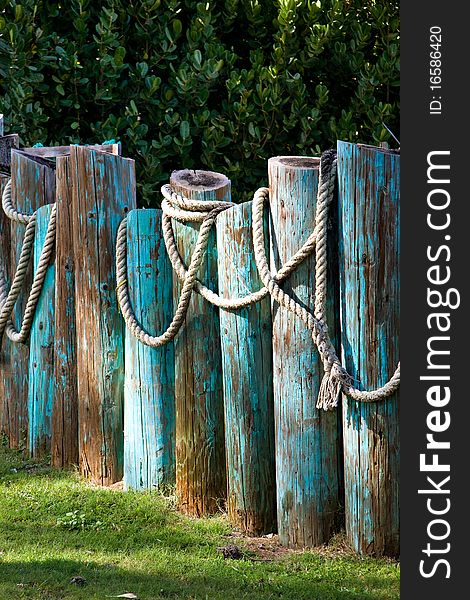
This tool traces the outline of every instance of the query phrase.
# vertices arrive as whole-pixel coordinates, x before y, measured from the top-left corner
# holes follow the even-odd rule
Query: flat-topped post
[[[143,344],[126,328],[125,339],[124,433],[124,484],[126,489],[161,489],[175,482],[175,408],[174,385],[174,343],[172,342],[158,348],[152,348]],[[127,223],[127,271],[129,298],[138,322],[147,331],[156,336],[166,330],[173,316],[172,269],[163,240],[161,209],[136,209],[129,213]]]
[[[55,199],[55,165],[50,161],[39,159],[19,150],[12,150],[11,157],[12,194],[18,211],[29,215],[42,206],[53,203]],[[15,447],[26,447],[28,443],[28,417],[30,340],[24,343],[6,343],[10,348],[11,374],[9,406],[10,428],[10,446]],[[12,270],[15,271],[20,256],[25,230],[25,225],[11,220],[11,260]],[[13,323],[18,331],[23,316],[33,276],[33,265],[31,260],[26,279],[23,285],[24,291],[17,300],[13,314]]]
[[[220,500],[226,498],[226,479],[222,369],[220,339],[219,310],[198,294],[193,293],[184,324],[175,340],[176,452],[176,489],[180,509],[191,515],[198,516],[217,512],[221,506]],[[231,182],[222,174],[204,171],[180,170],[171,175],[170,185],[174,191],[190,199],[201,201],[231,201]],[[189,264],[200,227],[200,223],[184,223],[173,220],[177,248],[184,263]],[[207,251],[198,278],[214,291],[218,291],[217,274],[217,252],[215,227],[209,238]],[[181,290],[181,281],[174,274],[174,301],[176,306]]]
[[[399,199],[400,157],[398,153],[382,148],[338,142],[338,195],[339,209],[342,342],[344,364],[356,382],[356,386],[364,390],[377,388],[385,384],[395,371],[399,358]],[[357,552],[364,554],[397,556],[399,552],[399,415],[398,392],[384,401],[364,403],[344,398],[343,403],[346,532],[350,543]]]
[[[80,463],[82,474],[100,484],[110,484],[123,479],[123,469],[124,324],[118,308],[116,292],[115,246],[118,227],[123,217],[136,206],[135,165],[133,160],[83,147],[71,146],[70,151],[70,169],[72,188],[72,219],[75,283],[75,306],[77,341],[76,355],[77,359]]]
[[[342,479],[338,412],[326,412],[315,407],[323,372],[322,363],[309,331],[298,317],[273,302],[273,369],[278,525],[281,543],[291,547],[313,547],[327,542],[339,525]],[[271,158],[268,163],[270,199],[270,242],[271,272],[276,271],[301,248],[315,227],[316,196],[318,187],[320,159],[313,157],[280,156]],[[281,284],[282,288],[313,313],[315,296],[315,257],[311,255]],[[327,298],[327,313],[330,335],[334,341],[337,330],[335,326],[337,307],[337,279],[334,275],[334,259],[330,253],[329,282]]]
[[[220,318],[224,393],[228,488],[228,512],[231,525],[250,535],[262,535],[276,530],[276,514],[272,361],[272,331],[270,299],[268,295],[260,302],[237,310],[220,309]],[[246,202],[222,212],[217,218],[217,239],[219,258],[219,288],[222,296],[228,298],[240,298],[263,287],[255,262],[252,229],[252,202]],[[270,251],[266,209],[265,214],[265,226],[266,252]]]
[[[54,257],[52,256],[46,271],[45,277],[33,319],[30,336],[28,410],[29,453],[32,457],[39,458],[43,457],[50,452],[51,446],[52,420],[52,410],[54,390],[54,334],[55,274]],[[46,205],[38,209],[37,216],[33,258],[34,273],[38,267],[46,238],[51,217],[52,205]]]

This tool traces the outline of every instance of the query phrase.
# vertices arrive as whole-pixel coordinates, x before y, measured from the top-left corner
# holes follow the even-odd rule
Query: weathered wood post
[[[5,334],[0,347],[0,436],[4,437],[9,440],[10,423],[9,408],[9,398],[11,394],[10,383],[11,385],[11,353],[10,342]],[[0,276],[9,286],[11,281],[10,254],[11,250],[10,239],[10,221],[0,207]],[[8,174],[0,172],[0,197],[9,178]]]
[[[55,170],[52,162],[30,155],[25,151],[13,150],[11,158],[12,194],[15,203],[20,213],[31,214],[40,207],[55,202]],[[28,391],[29,369],[29,342],[22,344],[11,344],[11,382],[9,403],[10,425],[10,446],[15,447],[22,447],[26,444],[28,436]],[[11,239],[12,265],[15,270],[19,259],[25,231],[25,226],[19,223],[11,222]],[[24,291],[18,299],[13,315],[13,322],[18,330],[23,315],[29,291],[31,286],[33,269],[31,265],[23,287]]]
[[[33,319],[30,336],[28,407],[29,452],[32,457],[42,457],[51,449],[51,419],[54,388],[54,308],[55,282],[53,257],[51,257]],[[34,245],[33,263],[35,272],[39,263],[49,224],[51,213],[51,204],[38,209]]]
[[[2,344],[0,346],[0,435],[4,436],[10,444],[10,431],[11,373],[11,343],[5,334]],[[0,206],[0,277],[3,277],[9,287],[11,280],[11,226],[10,222]],[[0,198],[10,177],[11,153],[11,148],[18,148],[19,144],[18,135],[3,136],[3,114],[0,119]]]
[[[19,136],[16,134],[11,134],[4,136],[0,134],[0,171],[2,175],[9,178],[9,174],[11,165],[11,154],[12,150],[19,148]]]
[[[79,464],[78,429],[78,403],[75,306],[75,285],[72,216],[72,183],[70,161],[70,146],[63,147],[39,148],[33,149],[36,153],[56,156],[56,198],[57,216],[55,275],[55,325],[54,348],[54,395],[52,411],[52,439],[51,458],[53,466],[62,467]],[[119,154],[121,147],[117,144],[88,147],[94,149]]]
[[[278,527],[281,543],[291,547],[311,547],[327,542],[338,525],[342,483],[339,419],[336,412],[325,412],[315,407],[323,371],[320,358],[309,332],[298,317],[273,303],[273,358],[276,447],[277,497]],[[303,245],[315,226],[315,213],[320,161],[317,157],[273,157],[268,162],[271,218],[271,270],[276,271]],[[281,286],[313,312],[315,283],[315,257],[311,256],[305,260],[287,280]],[[330,336],[335,340],[335,280],[330,271],[327,305]]]
[[[78,400],[75,309],[75,288],[71,197],[70,156],[61,156],[56,159],[56,199],[57,213],[55,275],[56,282],[55,291],[55,326],[54,349],[55,354],[54,375],[54,395],[52,411],[52,439],[51,458],[53,466],[62,467],[79,463],[78,432]]]
[[[76,313],[80,467],[84,475],[101,484],[111,484],[123,477],[123,386],[124,382],[123,323],[117,304],[115,265],[115,243],[118,226],[125,214],[136,205],[135,190],[135,161],[82,147],[71,146],[70,171],[72,183],[72,215],[73,245],[75,260],[75,291]]]
[[[270,299],[269,294],[265,299],[246,308],[234,310],[220,309],[220,319],[225,415],[225,432],[227,459],[228,499],[228,510],[230,523],[249,535],[260,535],[276,530],[276,513],[274,447],[274,418],[272,372],[272,331]],[[217,232],[219,292],[224,298],[239,298],[264,287],[257,273],[253,247],[251,202],[247,202],[224,211],[217,217]],[[267,241],[266,253],[270,247]]]
[[[124,407],[124,483],[126,488],[140,489],[161,487],[175,481],[175,407],[174,384],[174,346],[173,341],[159,348],[151,348],[142,344],[126,329]],[[128,214],[127,233],[127,259],[129,298],[138,322],[153,335],[158,335],[167,329],[173,315],[172,268],[165,249],[161,224],[162,220],[162,210],[133,210]]]
[[[342,342],[344,365],[363,389],[372,389],[383,385],[393,373],[398,362],[399,300],[399,195],[400,160],[398,153],[384,149],[338,142],[338,189],[340,224],[340,255]],[[386,400],[375,403],[360,403],[344,398],[343,405],[344,450],[345,455],[346,527],[348,539],[357,552],[378,555],[397,555],[399,551],[399,462],[398,393]]]
[[[193,294],[184,324],[175,341],[176,452],[176,490],[180,509],[190,515],[199,516],[216,512],[220,508],[219,500],[226,497],[226,479],[223,392],[220,339],[219,310],[197,294]],[[175,191],[191,199],[212,201],[216,200],[231,201],[231,182],[223,175],[211,172],[182,170],[172,173],[170,184]],[[185,264],[189,264],[200,225],[173,221],[178,250]],[[218,290],[217,277],[217,252],[215,230],[209,238],[208,248],[199,278],[214,291]],[[181,283],[174,274],[174,297],[176,305],[181,289]]]

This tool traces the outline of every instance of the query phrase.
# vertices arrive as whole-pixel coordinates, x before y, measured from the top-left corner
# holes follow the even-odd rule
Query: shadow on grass
[[[177,570],[171,573],[171,564],[164,567],[155,564],[152,574],[128,570],[118,566],[58,559],[40,561],[0,563],[0,591],[2,598],[54,600],[71,598],[91,600],[131,592],[137,595],[140,600],[157,600],[167,598],[186,600],[206,599],[215,600],[255,599],[264,600],[284,599],[301,600],[378,600],[398,597],[389,594],[387,581],[372,581],[373,591],[365,590],[366,585],[358,586],[357,578],[352,577],[333,582],[327,577],[321,579],[313,574],[297,578],[294,574],[280,580],[266,573],[258,577],[241,571],[241,563],[223,562],[214,565],[204,573],[181,572]],[[88,582],[84,587],[75,586],[69,581],[78,574]]]
[[[141,600],[158,600],[168,598],[176,600],[276,600],[398,600],[398,575],[383,562],[362,561],[354,557],[328,558],[315,553],[293,554],[268,563],[257,560],[224,561],[217,551],[229,529],[222,519],[191,520],[176,513],[158,493],[126,492],[96,488],[86,485],[69,472],[51,470],[47,465],[26,461],[10,453],[0,465],[0,600],[12,598],[20,600],[96,600],[132,591]],[[89,582],[82,588],[71,584],[70,579],[78,574]]]
[[[203,551],[225,532],[227,526],[219,520],[207,519],[199,521],[189,520],[168,507],[168,502],[156,492],[125,492],[99,488],[89,487],[76,480],[71,479],[71,474],[63,471],[43,470],[36,473],[16,472],[0,479],[0,486],[5,490],[3,510],[0,506],[0,536],[8,540],[22,540],[22,551],[33,551],[39,541],[42,547],[52,547],[56,550],[81,549],[109,553],[158,547],[177,551],[188,549]]]

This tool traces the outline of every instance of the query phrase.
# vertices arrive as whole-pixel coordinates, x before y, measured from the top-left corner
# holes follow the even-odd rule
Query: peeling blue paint
[[[42,290],[38,302],[32,325],[30,341],[28,411],[29,421],[29,449],[32,456],[41,456],[50,449],[52,405],[54,389],[54,317],[55,273],[54,264],[52,261],[48,266]],[[36,233],[34,245],[34,271],[36,271],[44,244],[51,213],[51,204],[37,210],[37,218]]]
[[[126,488],[143,489],[159,488],[175,481],[175,409],[174,386],[174,342],[155,349],[142,344],[126,329],[125,346],[124,426],[124,483]],[[161,224],[162,210],[132,210],[128,215],[127,255],[128,281],[131,305],[141,326],[154,335],[162,333],[170,324],[173,313],[172,278],[173,271],[164,246]]]
[[[316,404],[320,383],[323,373],[321,361],[311,335],[299,318],[273,302],[273,369],[276,446],[277,510],[280,541],[289,547],[311,547],[327,542],[339,526],[342,485],[339,420],[337,413],[318,410]],[[313,162],[304,166],[289,163],[288,156],[285,161],[273,158],[269,160],[271,270],[275,271],[298,251],[315,227],[316,196],[318,185],[318,170]],[[313,311],[315,282],[315,257],[305,260],[281,286],[299,302]],[[330,334],[335,341],[337,334],[337,310],[335,272],[333,266],[336,254],[330,252],[327,301],[327,312]]]
[[[259,535],[276,530],[275,470],[274,459],[274,417],[272,371],[272,329],[270,301],[268,297],[259,303],[237,311],[220,309],[220,320],[225,413],[225,433],[227,460],[228,492],[228,510],[231,524],[252,535]],[[262,287],[255,263],[251,229],[252,225],[251,203],[243,203],[224,212],[217,217],[217,231],[219,292],[223,297],[236,298],[258,290]]]
[[[383,385],[394,372],[398,359],[399,293],[399,192],[400,156],[376,148],[338,142],[338,195],[339,205],[341,310],[343,362],[361,389],[370,389]],[[346,530],[349,540],[355,550],[360,553],[397,555],[399,551],[399,498],[398,494],[399,466],[398,393],[385,401],[370,404],[358,403],[344,398],[343,407]]]

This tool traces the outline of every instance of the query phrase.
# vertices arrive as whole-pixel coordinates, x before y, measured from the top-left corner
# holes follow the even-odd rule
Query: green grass
[[[338,600],[394,600],[399,598],[399,569],[392,561],[358,558],[341,548],[311,552],[280,552],[267,562],[250,551],[243,560],[224,560],[216,548],[235,542],[228,537],[230,530],[224,515],[208,519],[193,520],[179,515],[172,506],[171,500],[156,493],[135,493],[90,487],[74,473],[51,470],[47,465],[24,460],[19,453],[0,448],[0,600],[40,599],[45,600],[74,599],[94,600],[129,592],[135,593],[140,600],[172,599],[229,600],[249,599]],[[78,587],[69,582],[77,574],[86,579],[86,587]],[[243,546],[244,541],[237,538],[236,544]]]

